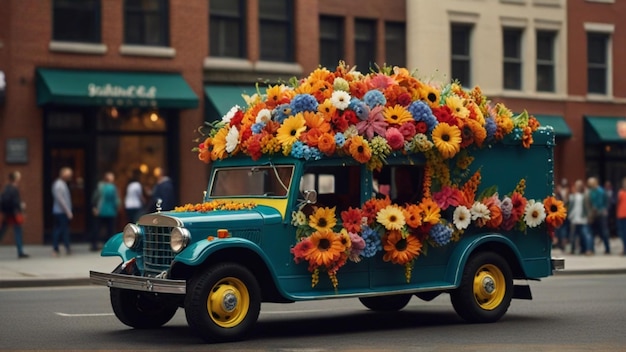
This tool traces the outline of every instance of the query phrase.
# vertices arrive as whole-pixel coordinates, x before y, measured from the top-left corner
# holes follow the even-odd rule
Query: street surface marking
[[[106,316],[110,316],[115,315],[112,313],[96,313],[78,314],[74,314],[58,312],[55,312],[57,315],[65,317],[91,317]]]

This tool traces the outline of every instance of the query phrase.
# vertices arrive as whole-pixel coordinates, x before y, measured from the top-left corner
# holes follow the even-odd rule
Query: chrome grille
[[[144,276],[148,276],[153,277],[168,269],[174,257],[174,254],[170,246],[170,234],[173,227],[153,226],[144,226],[144,244],[143,248],[144,266]]]

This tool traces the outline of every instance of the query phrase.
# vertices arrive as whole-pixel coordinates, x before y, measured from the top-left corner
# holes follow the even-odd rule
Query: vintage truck
[[[373,311],[397,311],[406,306],[413,295],[428,301],[443,293],[448,294],[457,313],[469,323],[495,322],[505,314],[513,298],[532,299],[527,281],[547,277],[565,265],[562,259],[551,259],[551,237],[566,217],[564,205],[553,197],[553,132],[525,112],[515,117],[503,104],[491,105],[477,88],[466,90],[456,83],[438,86],[420,81],[406,70],[397,68],[363,75],[340,65],[335,72],[320,68],[306,78],[289,85],[270,86],[249,99],[247,108],[235,107],[219,121],[208,125],[196,151],[200,159],[212,165],[207,187],[201,202],[145,215],[106,242],[101,255],[121,257],[121,264],[110,273],[90,272],[92,283],[109,287],[113,311],[122,323],[135,328],[156,328],[168,322],[180,307],[184,309],[188,325],[209,343],[244,339],[253,329],[263,302],[293,303],[297,301],[355,297]]]

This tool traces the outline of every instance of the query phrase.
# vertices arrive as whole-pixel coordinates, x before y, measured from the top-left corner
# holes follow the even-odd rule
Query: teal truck
[[[196,152],[210,167],[208,185],[199,203],[182,205],[173,210],[146,214],[107,241],[101,255],[121,257],[120,265],[110,273],[90,272],[91,282],[109,287],[112,308],[119,321],[134,328],[156,328],[168,322],[183,307],[189,326],[208,342],[243,340],[254,328],[262,302],[291,303],[300,301],[353,297],[373,311],[395,311],[404,308],[413,296],[428,301],[447,293],[456,312],[469,323],[491,323],[503,317],[513,298],[531,299],[530,287],[522,280],[539,280],[564,267],[564,260],[551,258],[552,237],[566,216],[563,203],[553,198],[553,131],[525,112],[515,117],[503,104],[490,104],[477,87],[469,91],[454,83],[438,86],[420,81],[405,69],[396,68],[363,75],[340,64],[334,72],[320,68],[304,79],[260,89],[256,96],[246,97],[247,107],[236,106],[219,121],[204,126]]]

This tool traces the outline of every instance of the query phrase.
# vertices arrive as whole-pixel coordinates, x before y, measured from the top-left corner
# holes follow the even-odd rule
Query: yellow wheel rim
[[[250,304],[249,292],[245,284],[239,279],[231,277],[227,277],[220,280],[213,286],[207,298],[207,307],[208,313],[214,323],[223,328],[230,328],[235,327],[243,321],[247,314]]]
[[[501,270],[496,266],[491,264],[487,264],[480,267],[477,271],[474,277],[473,288],[474,296],[477,303],[482,309],[489,310],[496,309],[502,302],[504,298],[506,290],[506,284],[504,276]]]

